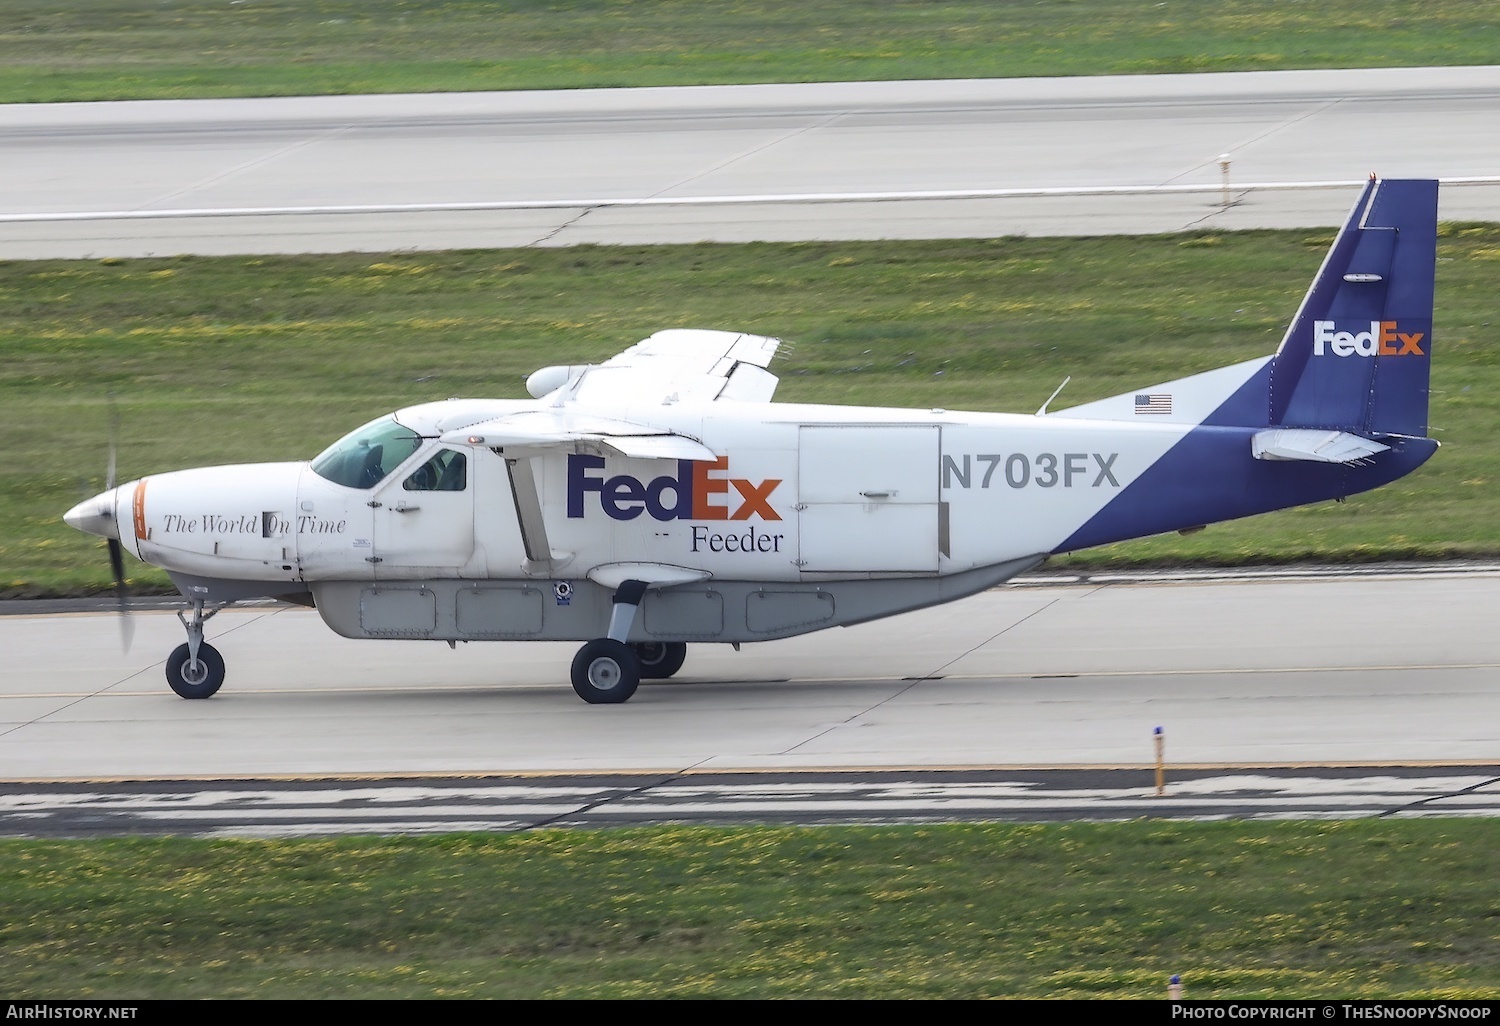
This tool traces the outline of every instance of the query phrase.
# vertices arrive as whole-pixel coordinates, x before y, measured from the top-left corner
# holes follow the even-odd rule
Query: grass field
[[[258,841],[130,840],[95,842],[0,842],[0,991],[12,998],[880,998],[1163,998],[1169,974],[1182,973],[1188,998],[1500,998],[1500,889],[1493,872],[1498,828],[1485,819],[1300,823],[1185,823],[1142,821],[1106,824],[567,831],[418,838]]]
[[[1500,24],[1492,0],[1234,0],[1037,0],[1025,3],[965,0],[508,0],[6,0],[0,24],[0,102],[606,87],[741,83],[1241,71],[1310,68],[1490,64],[1500,52]]]
[[[405,254],[0,263],[0,574],[0,596],[77,594],[106,587],[109,569],[100,543],[61,524],[60,513],[103,485],[111,407],[119,412],[121,480],[187,466],[307,458],[352,427],[399,406],[455,395],[521,397],[526,374],[544,364],[597,361],[664,327],[718,327],[774,335],[791,343],[777,363],[781,400],[1032,412],[1071,374],[1055,409],[1271,352],[1321,259],[1331,236],[1267,232],[1135,238],[657,246]],[[1076,554],[1063,561],[1095,566],[1427,559],[1500,555],[1500,349],[1495,346],[1493,277],[1500,266],[1500,226],[1445,225],[1440,243],[1431,424],[1443,447],[1428,465],[1400,483],[1350,499]],[[138,587],[166,588],[165,576],[128,561]]]

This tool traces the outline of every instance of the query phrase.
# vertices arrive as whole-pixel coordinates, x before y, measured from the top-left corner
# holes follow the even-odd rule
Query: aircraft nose
[[[78,503],[63,515],[64,521],[70,526],[80,531],[105,538],[119,540],[120,536],[116,513],[120,488],[115,488]]]

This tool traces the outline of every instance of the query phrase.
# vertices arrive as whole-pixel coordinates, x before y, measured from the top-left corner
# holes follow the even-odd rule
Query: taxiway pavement
[[[6,154],[6,191],[0,203],[0,258],[359,251],[666,242],[1090,235],[1208,229],[1336,226],[1368,174],[1490,180],[1443,189],[1441,217],[1500,221],[1500,137],[1479,127],[1500,123],[1500,66],[1034,79],[855,83],[0,106],[0,142]],[[1198,188],[1186,193],[1048,195],[1048,189]],[[919,199],[912,193],[970,193],[978,190],[1026,190],[1001,198]],[[774,197],[844,195],[843,202],[785,202]],[[1246,187],[1321,182],[1327,187],[1281,191]],[[1229,156],[1228,193],[1219,158]]]
[[[171,612],[137,613],[132,651],[124,656],[114,613],[0,616],[0,763],[8,780],[510,773],[521,772],[764,770],[918,767],[1151,767],[1157,726],[1168,766],[1500,764],[1500,635],[1492,623],[1500,602],[1500,573],[1486,571],[1259,581],[1006,586],[954,604],[865,625],[746,647],[694,646],[678,678],[642,687],[624,706],[588,706],[567,685],[572,644],[352,641],[332,635],[314,611],[282,606],[230,608],[209,623],[208,636],[228,662],[227,684],[213,700],[185,702],[166,689],[161,663],[184,634]]]

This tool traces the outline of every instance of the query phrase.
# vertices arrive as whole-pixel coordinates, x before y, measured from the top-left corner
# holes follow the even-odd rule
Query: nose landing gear
[[[188,641],[175,649],[167,659],[165,671],[168,684],[176,694],[185,699],[203,699],[211,697],[220,689],[225,677],[225,664],[217,649],[203,641],[203,625],[223,607],[216,608],[204,615],[204,602],[200,599],[193,599],[193,618],[190,623],[180,611],[176,614],[188,634]]]

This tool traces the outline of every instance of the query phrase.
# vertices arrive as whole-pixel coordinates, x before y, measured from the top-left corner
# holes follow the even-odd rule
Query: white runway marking
[[[267,837],[367,833],[425,833],[441,831],[511,831],[563,826],[580,827],[654,823],[802,823],[1165,818],[1181,819],[1350,818],[1381,816],[1495,816],[1500,813],[1500,776],[1460,771],[1359,776],[1300,773],[1198,775],[1172,781],[1160,795],[1147,774],[1097,773],[1094,786],[1078,786],[1079,773],[1041,771],[1014,778],[886,780],[849,775],[819,780],[689,782],[651,777],[596,785],[519,783],[474,786],[466,784],[247,787],[194,789],[192,784],[121,785],[115,790],[18,789],[0,796],[0,837],[146,833]]]

